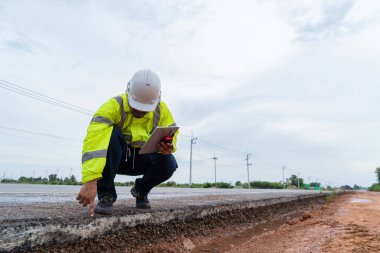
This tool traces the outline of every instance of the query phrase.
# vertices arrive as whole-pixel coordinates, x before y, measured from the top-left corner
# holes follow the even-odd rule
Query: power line
[[[201,140],[198,139],[198,143],[202,145],[210,147],[215,147],[232,153],[243,154],[247,155],[246,154],[245,152],[234,150],[227,148],[208,142]],[[281,168],[282,166],[278,164],[259,158],[256,157],[256,161],[257,160],[266,164],[273,167],[277,168]],[[219,161],[223,163],[224,162],[230,162],[234,163],[234,162],[238,163],[239,162],[247,161],[247,158],[243,160],[237,160],[231,161],[220,159],[218,158]],[[287,170],[293,174],[297,175],[297,172],[287,168]],[[249,178],[249,168],[247,168],[247,173]],[[236,167],[234,166],[221,166],[224,167]],[[187,138],[189,136],[183,136]],[[249,166],[253,165],[251,164],[247,165]]]
[[[38,92],[36,92],[30,89],[28,89],[14,83],[4,80],[0,79],[0,81],[2,84],[2,85],[12,89],[27,93],[31,95],[40,97],[42,98],[51,100],[77,109],[80,110],[88,112],[93,113],[93,112],[89,110],[82,107],[71,104],[57,99],[43,94]]]
[[[192,162],[199,162],[210,161],[213,159],[211,158],[207,159],[197,160],[192,160]]]
[[[281,178],[281,175],[279,174],[277,174],[271,171],[268,171],[256,169],[257,172],[256,175],[263,174],[271,176],[277,178]]]
[[[256,157],[256,160],[259,161],[260,161],[274,167],[281,167],[281,165],[273,163],[273,162],[266,161],[266,160],[259,158]]]
[[[233,153],[242,154],[246,155],[246,152],[239,151],[231,149],[215,144],[211,143],[212,142],[205,141],[201,139],[197,138],[197,143],[202,144],[200,145],[211,147],[215,147],[222,150]],[[185,138],[186,140],[187,141],[192,138],[192,136],[181,134],[177,137],[180,139]]]
[[[0,88],[1,88],[20,94],[40,101],[53,105],[66,109],[83,114],[91,116],[95,113],[82,107],[77,106],[60,100],[54,98],[43,94],[23,87],[14,83],[4,80],[0,79]]]
[[[75,141],[81,141],[81,140],[69,138],[55,135],[47,134],[38,132],[34,132],[20,129],[12,128],[8,127],[0,126],[1,129],[5,129],[14,131],[27,133],[32,134],[44,136],[54,138],[66,140]]]
[[[32,138],[30,138],[22,136],[16,135],[5,133],[0,132],[0,135],[10,136],[20,138],[23,140],[33,141],[35,142],[42,143],[40,142],[44,143],[55,144],[55,145],[71,147],[76,148],[78,148],[78,146],[70,145],[59,143],[52,142],[38,139],[39,140]]]
[[[214,147],[227,151],[232,153],[245,154],[247,153],[240,151],[238,151],[227,148],[208,142],[202,140],[198,140],[198,142],[202,145]]]
[[[244,162],[245,160],[246,159],[238,160],[226,160],[220,159],[218,158],[219,161],[224,162],[228,162],[235,163]]]

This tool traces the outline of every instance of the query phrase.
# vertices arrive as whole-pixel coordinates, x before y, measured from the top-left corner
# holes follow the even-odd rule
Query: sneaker
[[[104,195],[99,199],[97,204],[94,210],[95,213],[102,214],[112,214],[113,208],[113,197],[110,195]]]
[[[134,186],[133,186],[130,192],[131,192],[132,196],[136,198],[136,208],[143,209],[150,209],[151,207],[149,203],[149,201],[147,195],[142,195],[137,192]]]

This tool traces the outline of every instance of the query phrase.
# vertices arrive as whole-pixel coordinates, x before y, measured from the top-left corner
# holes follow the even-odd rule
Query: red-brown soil
[[[225,228],[217,232],[210,238],[196,238],[192,239],[187,238],[182,241],[185,248],[192,252],[236,252],[240,253],[257,252],[264,252],[268,253],[281,252],[324,252],[328,253],[357,252],[380,252],[380,193],[362,192],[356,192],[351,194],[347,194],[337,197],[313,210],[306,211],[294,218],[289,216],[284,218],[288,221],[278,220],[274,222],[253,226],[248,225],[244,229],[235,227]]]
[[[174,242],[145,246],[131,251],[136,252],[209,252],[265,253],[286,252],[290,253],[305,252],[343,253],[348,252],[380,252],[380,193],[366,192],[355,192],[331,198],[326,204],[320,205],[312,209],[286,216],[282,218],[260,224],[242,224],[218,228],[203,236],[183,237]]]

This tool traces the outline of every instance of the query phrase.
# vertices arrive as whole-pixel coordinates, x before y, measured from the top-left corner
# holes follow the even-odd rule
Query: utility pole
[[[192,148],[193,144],[197,144],[196,143],[197,138],[192,136],[194,135],[192,133],[191,137],[190,146],[190,171],[189,184],[190,188],[192,184]]]
[[[299,177],[299,173],[297,173],[298,187],[298,191],[300,187]]]
[[[214,152],[214,157],[211,158],[214,160],[214,177],[215,187],[216,185],[216,181],[217,183],[216,176],[216,164],[217,156],[216,158],[215,154]]]
[[[284,174],[285,166],[282,166],[282,170],[283,182],[283,189],[285,189],[285,179]]]
[[[56,178],[56,182],[58,182],[58,175],[59,169],[57,169]]]
[[[70,175],[69,180],[71,180],[72,170],[72,168],[70,168]]]
[[[250,188],[250,179],[249,170],[249,166],[253,165],[250,163],[249,162],[249,157],[252,155],[250,154],[248,152],[245,160],[248,162],[246,162],[247,170],[248,188]]]

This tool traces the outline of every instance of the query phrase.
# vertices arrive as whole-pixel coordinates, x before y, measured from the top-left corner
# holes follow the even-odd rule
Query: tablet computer
[[[143,146],[139,152],[139,154],[153,153],[158,152],[157,145],[164,137],[169,136],[173,136],[175,133],[179,128],[180,127],[174,126],[162,127],[161,125],[161,127],[157,127],[153,132],[148,140]]]

